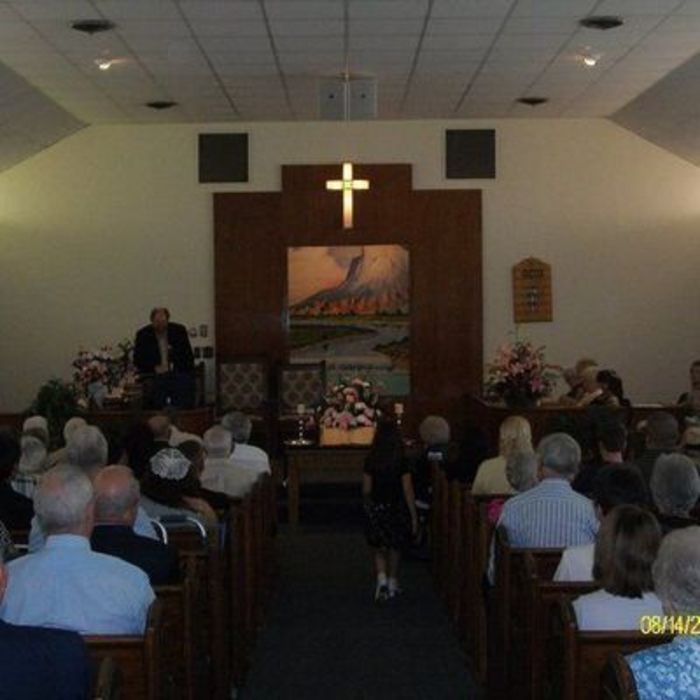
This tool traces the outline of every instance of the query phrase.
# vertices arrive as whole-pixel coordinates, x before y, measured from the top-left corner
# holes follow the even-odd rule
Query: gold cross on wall
[[[347,162],[342,164],[342,179],[325,181],[327,190],[343,191],[343,229],[353,229],[353,190],[369,190],[369,180],[357,180],[353,179],[353,167],[352,163]]]

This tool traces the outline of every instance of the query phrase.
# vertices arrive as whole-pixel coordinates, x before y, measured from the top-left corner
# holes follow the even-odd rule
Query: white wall
[[[176,320],[189,324],[213,323],[212,191],[279,189],[281,164],[338,162],[349,157],[357,162],[404,162],[413,164],[415,188],[483,187],[485,357],[512,332],[510,270],[513,263],[531,254],[553,264],[555,322],[521,327],[520,334],[547,345],[549,360],[569,365],[579,355],[592,355],[622,373],[629,394],[637,401],[672,400],[685,387],[688,362],[700,355],[700,327],[695,316],[699,299],[697,238],[700,234],[700,173],[698,169],[604,120],[508,120],[487,122],[272,123],[201,126],[90,127],[3,174],[0,183],[0,411],[22,410],[46,377],[70,375],[70,361],[80,345],[89,347],[131,336],[153,305],[168,304]],[[197,184],[197,136],[198,132],[246,130],[251,134],[251,181],[241,186],[204,186]],[[446,181],[443,177],[443,129],[494,126],[497,130],[497,179],[493,181]]]

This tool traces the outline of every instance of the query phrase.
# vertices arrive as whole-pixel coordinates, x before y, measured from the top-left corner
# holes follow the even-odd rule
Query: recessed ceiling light
[[[103,58],[99,58],[94,60],[99,69],[104,71],[109,70],[114,63],[109,59]]]
[[[158,100],[154,101],[151,101],[145,104],[150,108],[156,110],[165,110],[173,107],[177,105],[177,102],[164,100]]]
[[[89,19],[85,20],[77,20],[71,23],[71,27],[75,30],[92,35],[93,34],[109,31],[114,29],[116,25],[111,21],[104,19]]]
[[[599,59],[595,56],[591,55],[587,55],[582,57],[582,60],[584,64],[588,67],[594,67],[597,63]]]
[[[602,16],[591,16],[583,18],[579,22],[580,25],[586,28],[601,30],[608,30],[621,26],[625,23],[620,17],[614,16],[600,15]]]
[[[527,97],[522,97],[515,100],[519,103],[534,107],[549,102],[548,98],[539,96],[525,96]]]

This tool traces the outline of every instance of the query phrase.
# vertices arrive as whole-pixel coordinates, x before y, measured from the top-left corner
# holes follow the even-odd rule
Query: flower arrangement
[[[517,340],[513,343],[507,343],[499,347],[494,361],[487,366],[486,391],[488,396],[504,400],[509,404],[522,404],[534,403],[539,399],[549,395],[554,387],[556,377],[553,366],[545,362],[544,347],[535,347],[528,341]]]
[[[107,392],[122,388],[134,378],[134,369],[131,363],[131,357],[132,345],[128,340],[117,345],[120,352],[115,354],[111,346],[103,346],[97,350],[87,350],[81,349],[72,364],[73,370],[73,386],[76,393],[84,402],[93,397],[97,386],[105,396]]]
[[[381,413],[377,407],[379,396],[372,389],[371,383],[358,377],[350,381],[341,380],[339,384],[333,387],[330,394],[326,398],[321,409],[320,426],[327,428],[338,428],[346,430],[354,428],[375,426]]]

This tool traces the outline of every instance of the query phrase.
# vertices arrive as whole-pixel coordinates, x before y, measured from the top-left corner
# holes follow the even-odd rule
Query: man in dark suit
[[[91,675],[90,661],[84,642],[79,634],[72,631],[13,625],[0,620],[0,700],[43,700],[50,698],[57,700],[86,700],[90,697]],[[0,602],[3,596],[7,581],[7,575],[0,559]]]
[[[134,350],[134,362],[146,385],[147,401],[152,408],[160,409],[169,404],[181,408],[191,408],[194,403],[194,360],[187,330],[183,325],[170,322],[170,314],[167,308],[154,308],[150,315],[150,324],[139,329],[136,335]]]
[[[117,557],[142,569],[149,577],[152,586],[173,584],[179,582],[180,576],[177,553],[174,549],[158,541],[138,535],[134,532],[133,528],[140,497],[139,485],[129,468],[121,465],[112,465],[101,470],[94,480],[95,500],[95,525],[91,537],[91,547],[94,551]]]

